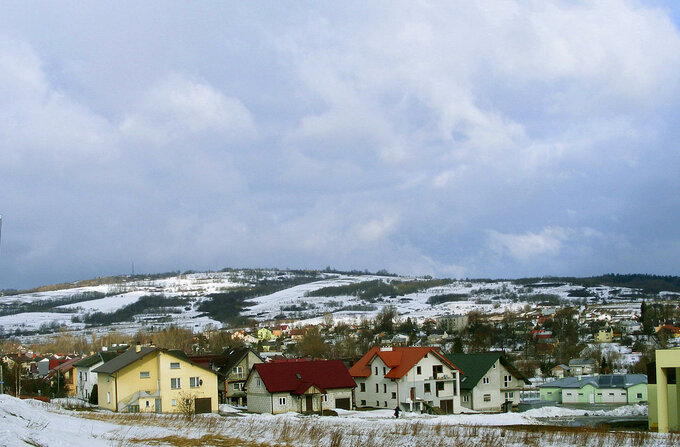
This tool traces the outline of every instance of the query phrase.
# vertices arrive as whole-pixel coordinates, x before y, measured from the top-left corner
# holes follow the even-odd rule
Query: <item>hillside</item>
[[[394,306],[401,316],[421,319],[450,314],[464,314],[474,310],[486,313],[527,310],[538,306],[555,306],[567,303],[577,305],[597,303],[604,306],[613,306],[626,313],[639,313],[640,299],[676,299],[680,282],[677,277],[662,277],[647,275],[610,275],[588,278],[533,278],[514,280],[460,280],[402,277],[386,274],[369,274],[354,272],[243,269],[213,272],[104,278],[14,293],[0,297],[0,334],[24,337],[55,332],[65,328],[72,330],[103,331],[111,327],[130,333],[149,326],[160,327],[172,324],[198,330],[210,325],[214,327],[240,325],[250,320],[293,319],[319,323],[324,314],[332,314],[334,319],[351,321],[373,316],[386,306]]]

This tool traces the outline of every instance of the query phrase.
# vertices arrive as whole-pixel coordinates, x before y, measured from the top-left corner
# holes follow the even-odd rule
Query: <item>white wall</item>
[[[356,396],[356,405],[359,406],[388,408],[393,409],[399,404],[405,409],[410,409],[411,399],[411,388],[415,388],[415,394],[416,400],[421,399],[428,402],[433,406],[439,407],[442,400],[453,400],[453,410],[455,414],[460,412],[459,378],[458,371],[449,367],[433,354],[429,352],[426,357],[420,360],[405,376],[397,380],[387,379],[383,376],[392,369],[385,365],[378,355],[370,362],[371,374],[368,378],[354,378],[357,383]],[[453,377],[453,381],[444,381],[445,390],[438,392],[441,396],[437,397],[436,382],[432,377],[432,369],[433,365],[442,365],[443,369],[442,375]],[[426,393],[425,384],[430,384],[430,391]],[[365,383],[365,391],[361,392],[361,383]],[[418,375],[418,365],[421,370]],[[364,406],[361,402],[366,401]]]

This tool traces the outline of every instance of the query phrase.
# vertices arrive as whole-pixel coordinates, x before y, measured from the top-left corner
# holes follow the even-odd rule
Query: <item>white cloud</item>
[[[46,75],[40,59],[32,47],[25,43],[0,38],[0,83],[3,87],[0,91],[0,153],[5,168],[24,166],[36,167],[47,165],[51,168],[61,168],[81,163],[104,162],[116,155],[116,133],[106,118],[95,113],[77,102],[50,82]]]
[[[129,113],[123,120],[120,126],[122,133],[128,136],[135,137],[161,145],[179,139],[205,133],[212,133],[233,140],[251,138],[256,135],[256,129],[252,115],[238,98],[227,96],[207,83],[191,80],[176,74],[173,74],[149,90],[137,110]]]
[[[516,259],[522,261],[527,261],[537,257],[548,256],[553,256],[559,254],[563,244],[571,235],[573,231],[559,227],[547,227],[537,233],[529,232],[522,234],[505,234],[492,230],[488,232],[488,243],[491,249],[500,254],[507,254]]]

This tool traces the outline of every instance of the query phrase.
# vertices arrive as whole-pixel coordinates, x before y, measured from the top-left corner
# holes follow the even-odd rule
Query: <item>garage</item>
[[[351,405],[350,398],[340,398],[335,400],[335,407],[340,409],[349,410],[351,409],[350,406]]]
[[[211,413],[211,398],[196,398],[195,401],[195,413],[198,414],[207,413]]]

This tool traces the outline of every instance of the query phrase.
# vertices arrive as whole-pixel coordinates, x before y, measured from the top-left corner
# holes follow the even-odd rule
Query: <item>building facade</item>
[[[460,392],[460,370],[435,348],[429,347],[388,347],[386,348],[373,348],[350,368],[350,373],[357,383],[356,398],[356,407],[397,408],[410,411],[425,411],[433,407],[439,408],[445,413],[461,413]]]

